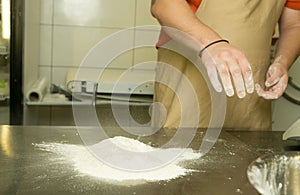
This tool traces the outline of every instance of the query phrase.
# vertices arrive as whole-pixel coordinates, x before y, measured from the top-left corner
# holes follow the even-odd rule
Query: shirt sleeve
[[[187,2],[193,11],[196,12],[202,0],[187,0]]]
[[[300,0],[287,0],[285,6],[292,9],[300,10]]]

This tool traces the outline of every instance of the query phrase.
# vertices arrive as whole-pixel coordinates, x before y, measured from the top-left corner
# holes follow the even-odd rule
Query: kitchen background
[[[117,0],[41,0],[39,9],[37,0],[36,3],[30,3],[27,8],[34,12],[33,7],[40,10],[39,32],[35,32],[31,29],[27,29],[36,35],[29,36],[31,38],[40,37],[39,46],[39,62],[37,67],[32,66],[32,62],[28,64],[27,70],[29,74],[28,78],[33,82],[31,75],[35,68],[38,68],[38,77],[45,77],[49,79],[49,82],[58,85],[65,85],[68,71],[78,67],[85,56],[96,44],[111,35],[122,30],[144,25],[159,25],[150,14],[150,0],[125,0],[121,1]],[[24,124],[53,125],[74,125],[71,105],[58,105],[54,105],[30,106],[25,107],[24,120]],[[117,72],[121,72],[136,64],[147,61],[156,61],[156,50],[154,46],[130,50],[119,56],[112,61],[107,68]],[[157,30],[133,30],[127,39],[132,41],[132,46],[134,46],[135,41],[139,39],[152,39],[154,43],[158,36],[158,27]],[[109,115],[109,107],[102,105],[99,107],[100,118],[108,124],[112,123],[111,119],[113,116]],[[153,74],[153,67],[146,67],[144,71]],[[38,13],[34,13],[29,19],[33,20],[37,20]],[[29,60],[36,59],[36,53],[31,52],[30,55],[34,55]],[[98,68],[105,67],[100,63]],[[30,84],[25,89],[25,91],[29,90]],[[139,107],[137,109],[144,109],[144,107]]]
[[[159,25],[150,13],[151,0],[41,0],[25,1],[24,52],[23,62],[24,64],[24,79],[23,90],[25,95],[35,81],[39,78],[44,77],[51,83],[61,86],[66,85],[66,78],[68,71],[76,69],[90,49],[94,47],[98,42],[119,31],[129,28],[146,25]],[[30,104],[24,99],[24,124],[31,125],[74,125],[71,105],[57,102],[55,103],[38,103]],[[116,72],[120,72],[140,63],[156,60],[156,51],[154,47],[147,47],[132,49],[119,56],[110,63],[108,69]],[[300,106],[283,97],[273,103],[274,130],[284,130],[296,120],[300,117]],[[132,41],[133,48],[137,41],[149,38],[149,42],[156,42],[159,32],[157,29],[150,28],[146,29],[133,30],[128,40]],[[111,126],[113,116],[109,114],[110,107],[106,105],[99,105],[97,111],[100,120]],[[136,106],[131,109],[133,109],[137,119],[143,122],[148,120],[148,106]],[[300,58],[293,67],[290,72],[294,82],[299,86],[300,80]],[[2,101],[0,105],[1,119],[0,124],[8,124],[8,108]],[[293,99],[300,100],[300,92],[291,88],[288,93]],[[140,70],[146,75],[153,75],[153,65]],[[136,74],[142,74],[138,70]]]

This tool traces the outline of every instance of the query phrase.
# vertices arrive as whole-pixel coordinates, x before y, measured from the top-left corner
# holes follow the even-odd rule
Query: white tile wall
[[[154,27],[137,30],[124,38],[127,40],[114,40],[111,47],[105,52],[115,52],[121,45],[122,41],[133,42],[129,51],[123,53],[119,56],[113,58],[108,68],[119,69],[126,69],[136,64],[156,60],[156,49],[153,47],[158,37],[159,31],[158,22],[151,16],[150,9],[151,0],[58,0],[41,0],[40,39],[40,74],[50,76],[51,83],[60,84],[64,84],[67,70],[78,67],[84,58],[93,47],[101,41],[105,40],[109,37],[113,37],[117,33],[124,29],[147,25],[156,25],[155,30]],[[99,67],[104,67],[100,60],[112,54],[110,53],[103,53],[99,55]],[[144,48],[131,49],[136,45],[146,44]],[[153,67],[148,69],[153,72]]]
[[[155,20],[153,18],[150,12],[150,10],[151,0],[137,0],[136,3],[136,19],[135,17],[136,24],[137,26],[150,25],[158,25],[159,23]]]
[[[41,66],[39,69],[39,75],[40,77],[44,77],[48,79],[49,83],[50,83],[52,78],[51,74],[52,76],[51,71],[51,67],[49,66]]]
[[[50,66],[52,63],[52,27],[48,25],[41,25],[40,28],[40,62],[40,66]]]
[[[51,26],[53,19],[53,0],[41,0],[41,19],[40,17],[41,24],[50,24]]]
[[[136,0],[80,0],[54,0],[54,24],[69,25],[92,26],[123,28],[130,27],[134,26],[135,16]]]
[[[138,28],[135,32],[135,44],[134,63],[132,64],[136,65],[145,63],[149,64],[149,62],[153,62],[150,64],[155,64],[156,58],[156,48],[152,46],[155,45],[159,31],[160,27],[158,25],[156,26],[138,27]],[[152,66],[143,66],[144,69],[148,69],[153,71],[154,67],[154,65],[150,65]]]
[[[54,67],[50,70],[52,70],[51,75],[52,83],[61,85],[65,84],[66,79],[65,78],[66,73],[67,75],[67,71],[70,69],[67,67]]]
[[[115,29],[104,29],[88,27],[70,26],[55,26],[53,33],[53,66],[79,66],[82,60],[89,51],[89,50],[93,48],[96,44],[107,36],[116,31]]]

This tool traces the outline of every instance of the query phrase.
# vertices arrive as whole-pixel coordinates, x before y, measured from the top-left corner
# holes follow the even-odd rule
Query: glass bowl
[[[271,154],[267,154],[260,157],[254,161],[250,164],[247,170],[247,176],[250,182],[259,193],[265,195],[300,195],[300,152],[285,152],[283,153]]]

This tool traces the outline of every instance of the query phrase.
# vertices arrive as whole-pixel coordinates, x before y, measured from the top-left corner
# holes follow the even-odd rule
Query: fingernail
[[[254,87],[248,87],[247,90],[247,92],[251,94],[252,93],[254,92]]]
[[[216,85],[216,91],[218,92],[222,92],[222,86],[218,85],[217,87]]]
[[[220,84],[216,82],[212,82],[211,85],[212,83],[211,87],[217,92],[222,92],[222,88],[223,90],[222,85],[220,85]]]
[[[235,94],[234,93],[233,89],[230,89],[226,90],[226,92],[227,96],[231,97]]]
[[[246,95],[245,91],[241,91],[239,92],[238,93],[238,97],[240,98],[244,98]]]

